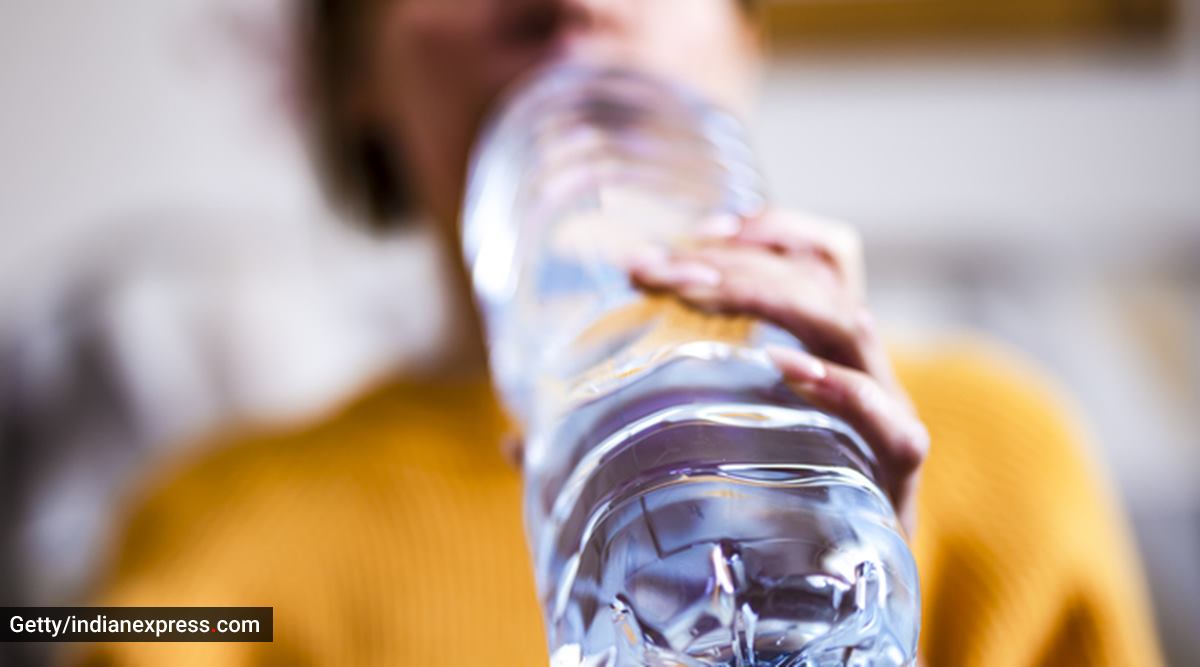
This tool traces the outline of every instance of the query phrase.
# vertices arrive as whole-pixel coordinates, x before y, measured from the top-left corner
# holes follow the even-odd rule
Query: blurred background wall
[[[0,5],[0,514],[0,598],[41,603],[69,600],[85,585],[110,536],[111,513],[137,479],[223,423],[288,420],[326,410],[381,373],[416,362],[442,332],[434,263],[418,234],[374,240],[337,224],[320,203],[294,119],[295,96],[287,77],[286,0],[126,0],[116,1],[14,0]],[[882,320],[903,336],[958,329],[984,330],[1041,361],[1073,394],[1093,427],[1096,453],[1129,507],[1152,584],[1160,626],[1173,665],[1200,663],[1200,336],[1200,2],[1051,2],[1050,20],[990,19],[951,0],[934,17],[897,19],[869,1],[843,3],[835,16],[796,0],[774,12],[776,49],[755,123],[761,154],[778,202],[853,221],[866,237],[873,300]],[[1031,4],[994,2],[1010,13]]]

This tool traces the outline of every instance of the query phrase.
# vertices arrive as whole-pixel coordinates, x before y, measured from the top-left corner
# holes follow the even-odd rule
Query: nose
[[[576,30],[603,32],[609,32],[619,29],[621,25],[622,8],[627,4],[627,0],[559,0],[569,26]]]
[[[552,42],[568,54],[595,51],[599,42],[610,42],[623,31],[625,12],[621,9],[628,4],[628,0],[516,0],[509,8],[506,32],[510,39],[529,45],[533,44],[540,45]]]
[[[634,27],[636,23],[637,3],[647,3],[655,0],[560,0],[564,17],[564,25],[560,45],[564,55],[580,59],[617,62],[627,59],[634,46]]]

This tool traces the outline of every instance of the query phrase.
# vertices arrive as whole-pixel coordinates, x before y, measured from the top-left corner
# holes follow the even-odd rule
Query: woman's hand
[[[865,438],[878,458],[882,479],[878,480],[891,497],[905,529],[911,536],[915,522],[915,493],[921,467],[929,447],[929,436],[894,375],[872,319],[864,304],[862,251],[858,234],[844,224],[792,213],[771,212],[755,219],[718,218],[701,225],[694,243],[671,251],[651,252],[639,257],[630,271],[636,284],[650,291],[667,292],[702,310],[755,316],[782,327],[802,342],[809,352],[781,347],[768,350],[790,388],[810,403],[845,420]]]

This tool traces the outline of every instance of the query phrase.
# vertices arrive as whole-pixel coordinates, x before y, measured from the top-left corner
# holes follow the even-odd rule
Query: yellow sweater
[[[401,383],[375,392],[328,421],[289,434],[258,438],[210,451],[159,481],[139,503],[97,605],[273,605],[276,638],[272,644],[108,644],[82,648],[87,664],[152,665],[544,665],[548,663],[520,517],[519,478],[496,447],[505,423],[484,381],[469,384]],[[934,447],[923,476],[915,551],[921,574],[924,613],[921,648],[927,666],[1153,666],[1161,663],[1131,543],[1112,499],[1081,450],[1078,427],[1047,383],[1012,355],[969,340],[895,353],[897,369],[931,432]]]

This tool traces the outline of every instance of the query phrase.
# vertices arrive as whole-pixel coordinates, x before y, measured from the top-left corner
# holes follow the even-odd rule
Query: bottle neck
[[[672,245],[687,237],[695,225],[715,215],[750,216],[764,207],[762,182],[743,127],[735,117],[674,84],[626,70],[559,64],[536,74],[508,98],[478,144],[470,172],[462,225],[463,249],[475,296],[483,315],[494,376],[511,403],[529,402],[532,386],[579,335],[612,310],[626,305],[638,295],[630,287],[625,268],[644,245]]]

